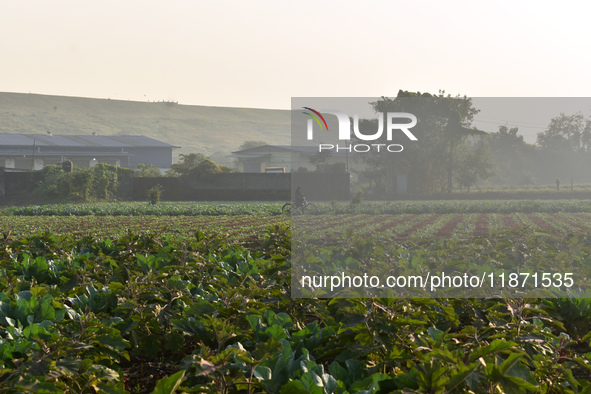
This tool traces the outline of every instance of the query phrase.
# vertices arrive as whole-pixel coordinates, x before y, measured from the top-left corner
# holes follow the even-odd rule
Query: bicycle
[[[299,215],[310,214],[315,215],[319,213],[318,208],[313,204],[304,201],[301,207],[296,208],[293,204],[289,202],[283,205],[282,210],[282,215],[292,215],[294,214]]]

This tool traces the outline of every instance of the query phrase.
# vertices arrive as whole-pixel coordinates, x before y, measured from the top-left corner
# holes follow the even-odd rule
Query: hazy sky
[[[436,93],[440,89],[475,97],[496,96],[589,96],[591,91],[591,52],[587,47],[591,31],[591,6],[582,2],[500,1],[283,1],[277,0],[219,1],[124,1],[120,0],[80,1],[5,1],[0,2],[0,91],[76,96],[146,101],[173,100],[185,104],[289,109],[291,96],[370,96],[395,95],[399,89]]]

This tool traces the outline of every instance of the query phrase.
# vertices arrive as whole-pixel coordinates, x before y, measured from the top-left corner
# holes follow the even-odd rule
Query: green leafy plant
[[[160,201],[162,192],[163,192],[163,189],[161,185],[156,185],[148,190],[147,194],[149,203],[153,206],[157,205]]]
[[[292,223],[267,213],[274,207],[260,204],[200,206],[198,227],[180,235],[176,228],[188,224],[178,212],[190,205],[164,205],[153,210],[143,202],[142,214],[160,211],[160,216],[107,216],[107,212],[134,212],[138,204],[115,208],[109,204],[74,207],[27,207],[23,212],[44,214],[48,212],[77,213],[85,217],[41,216],[46,230],[54,229],[63,218],[70,234],[16,230],[32,223],[36,217],[9,216],[12,231],[0,242],[0,385],[5,392],[140,393],[208,392],[213,393],[404,393],[586,392],[591,387],[590,310],[588,293],[573,291],[569,297],[516,299],[506,298],[292,298]],[[352,233],[346,244],[321,243],[319,251],[345,260],[351,272],[368,269],[363,259],[396,256],[396,264],[386,264],[393,274],[424,268],[435,270],[459,257],[474,262],[469,268],[490,270],[507,265],[526,271],[530,260],[557,270],[570,263],[584,268],[591,257],[591,241],[586,234],[564,236],[548,232],[535,234],[526,229],[495,232],[482,238],[433,240],[434,226],[449,219],[441,214],[424,226],[425,238],[393,238],[389,245],[376,248],[376,237],[355,235],[355,229],[336,229]],[[97,231],[73,236],[72,217],[98,228],[111,221],[120,227],[135,220],[143,231],[125,231],[109,238]],[[432,217],[427,215],[404,214],[378,226],[400,223],[401,234]],[[230,224],[239,221],[243,229],[255,218],[243,212],[259,213],[257,228],[233,238]],[[564,216],[524,215],[523,220],[558,220]],[[376,228],[371,219],[355,215],[355,224]],[[466,219],[480,218],[481,213],[466,213]],[[318,263],[311,261],[304,267],[312,272]],[[171,228],[158,228],[171,221]]]

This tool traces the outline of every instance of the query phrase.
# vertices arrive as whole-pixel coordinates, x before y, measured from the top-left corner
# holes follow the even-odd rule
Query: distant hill
[[[0,133],[45,133],[50,130],[53,134],[71,135],[76,134],[89,135],[95,132],[101,135],[143,135],[182,147],[174,153],[176,162],[179,153],[188,153],[199,152],[209,156],[219,163],[230,165],[232,160],[224,157],[241,145],[245,140],[261,140],[273,144],[290,144],[290,113],[286,110],[275,110],[184,105],[168,102],[144,102],[14,93],[0,93]]]

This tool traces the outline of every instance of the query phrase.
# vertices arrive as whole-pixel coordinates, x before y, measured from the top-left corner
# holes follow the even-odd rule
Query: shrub
[[[356,205],[361,203],[363,198],[363,191],[357,191],[354,195],[351,200],[351,204]]]
[[[125,172],[120,171],[120,167],[115,166],[103,163],[99,163],[91,168],[93,180],[92,190],[94,195],[98,198],[102,198],[106,199],[115,194],[119,185],[119,173],[123,174]],[[134,170],[125,169],[132,172]]]
[[[149,203],[152,205],[156,205],[160,202],[161,196],[163,189],[161,185],[156,185],[148,190],[147,194]]]
[[[188,171],[186,175],[192,179],[196,179],[203,180],[210,179],[217,174],[231,172],[231,169],[227,167],[219,165],[210,159],[206,158],[197,165]]]
[[[88,170],[82,170],[71,173],[72,185],[72,192],[80,197],[83,201],[87,201],[92,188],[93,176],[92,172]]]
[[[148,163],[139,163],[137,169],[134,174],[135,176],[144,177],[157,177],[161,176],[160,169],[152,164]]]
[[[100,163],[89,169],[74,167],[74,172],[66,173],[58,166],[47,166],[41,171],[42,179],[36,185],[36,192],[40,195],[46,197],[67,197],[73,195],[79,196],[84,202],[90,198],[107,199],[112,196],[116,195],[121,180],[132,175],[133,170],[102,163]]]

